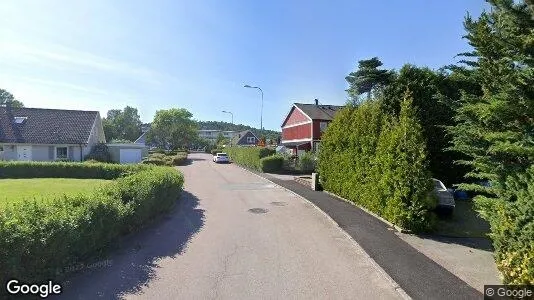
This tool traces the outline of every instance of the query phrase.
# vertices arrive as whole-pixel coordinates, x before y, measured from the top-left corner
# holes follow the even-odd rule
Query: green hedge
[[[427,166],[425,145],[420,126],[414,115],[414,110],[411,105],[411,100],[408,96],[402,103],[401,113],[398,118],[384,114],[380,108],[380,103],[371,100],[356,107],[347,107],[338,113],[322,137],[318,166],[322,186],[328,190],[363,206],[399,226],[416,231],[430,230],[436,221],[433,211],[437,203],[436,197],[432,195],[433,186]]]
[[[0,271],[0,281],[4,282],[9,278],[15,278],[27,282],[38,282],[43,280],[63,278],[63,272],[69,267],[75,265],[99,254],[115,241],[119,235],[133,231],[158,214],[169,210],[179,197],[183,184],[183,175],[174,169],[165,167],[143,167],[137,173],[116,180],[91,193],[67,196],[28,200],[3,206],[0,210]]]
[[[269,148],[259,147],[230,147],[225,149],[225,151],[233,162],[248,168],[254,169],[260,171],[262,170],[260,159],[271,155],[275,154],[275,150]]]
[[[280,155],[274,155],[268,156],[260,159],[260,167],[262,172],[274,172],[281,171],[284,163],[284,157]]]
[[[188,155],[187,152],[173,152],[177,154],[170,154],[154,153],[150,154],[147,158],[142,161],[143,164],[149,164],[161,166],[172,166],[181,165],[185,163]]]
[[[314,171],[316,167],[316,159],[312,152],[307,151],[298,158],[298,167],[300,171],[306,173],[310,173]]]
[[[501,198],[488,198],[481,196],[475,197],[475,202],[479,211],[484,218],[489,221],[491,228],[491,236],[495,250],[496,263],[498,268],[503,276],[503,281],[508,284],[534,284],[534,164],[525,173],[513,175],[508,177],[505,183],[505,188],[508,192],[507,198],[513,199],[513,202],[504,200]]]
[[[64,162],[12,162],[0,161],[0,178],[55,178],[104,179],[114,179],[128,174],[146,169],[148,166],[138,165],[124,165],[118,164],[96,163]]]

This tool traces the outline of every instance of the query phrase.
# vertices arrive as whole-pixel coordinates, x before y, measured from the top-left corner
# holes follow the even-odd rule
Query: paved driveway
[[[128,237],[106,262],[74,276],[65,288],[64,299],[92,299],[98,296],[107,298],[150,299],[384,299],[401,298],[394,286],[360,247],[319,210],[305,200],[272,184],[268,181],[241,169],[235,165],[217,165],[212,163],[210,154],[190,154],[191,164],[179,168],[184,172],[186,180],[185,189],[180,206],[169,215],[138,234]]]

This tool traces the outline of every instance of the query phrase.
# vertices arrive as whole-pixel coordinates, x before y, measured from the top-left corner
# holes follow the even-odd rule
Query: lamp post
[[[223,111],[225,110],[221,111],[224,113],[227,113],[231,115],[231,122],[233,125],[233,113],[229,111]]]
[[[260,87],[252,86],[248,85],[244,85],[245,88],[249,88],[258,89],[261,93],[261,106],[260,123],[260,132],[263,132],[262,120],[263,108],[263,92],[261,88]]]

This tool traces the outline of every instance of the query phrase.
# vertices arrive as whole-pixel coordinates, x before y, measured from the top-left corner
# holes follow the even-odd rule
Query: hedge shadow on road
[[[176,206],[170,213],[141,231],[122,240],[118,249],[106,260],[110,263],[105,267],[92,269],[75,275],[63,284],[63,293],[60,298],[65,299],[91,299],[98,298],[115,299],[122,298],[122,295],[138,292],[155,277],[155,272],[158,267],[157,261],[166,258],[175,258],[183,253],[192,237],[204,227],[204,210],[198,207],[199,199],[188,191],[182,191],[181,197]]]

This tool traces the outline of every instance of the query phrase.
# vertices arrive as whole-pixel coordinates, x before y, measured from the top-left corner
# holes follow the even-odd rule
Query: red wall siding
[[[315,140],[319,140],[321,137],[320,124],[321,122],[325,122],[330,123],[330,121],[318,120],[314,120],[313,123],[313,139]]]
[[[305,125],[300,125],[288,128],[282,128],[282,140],[289,140],[300,139],[311,138],[311,124],[303,124]]]
[[[289,117],[284,125],[285,126],[304,122],[309,120],[306,115],[305,115],[299,111],[299,110],[294,107],[293,108],[289,116]]]

